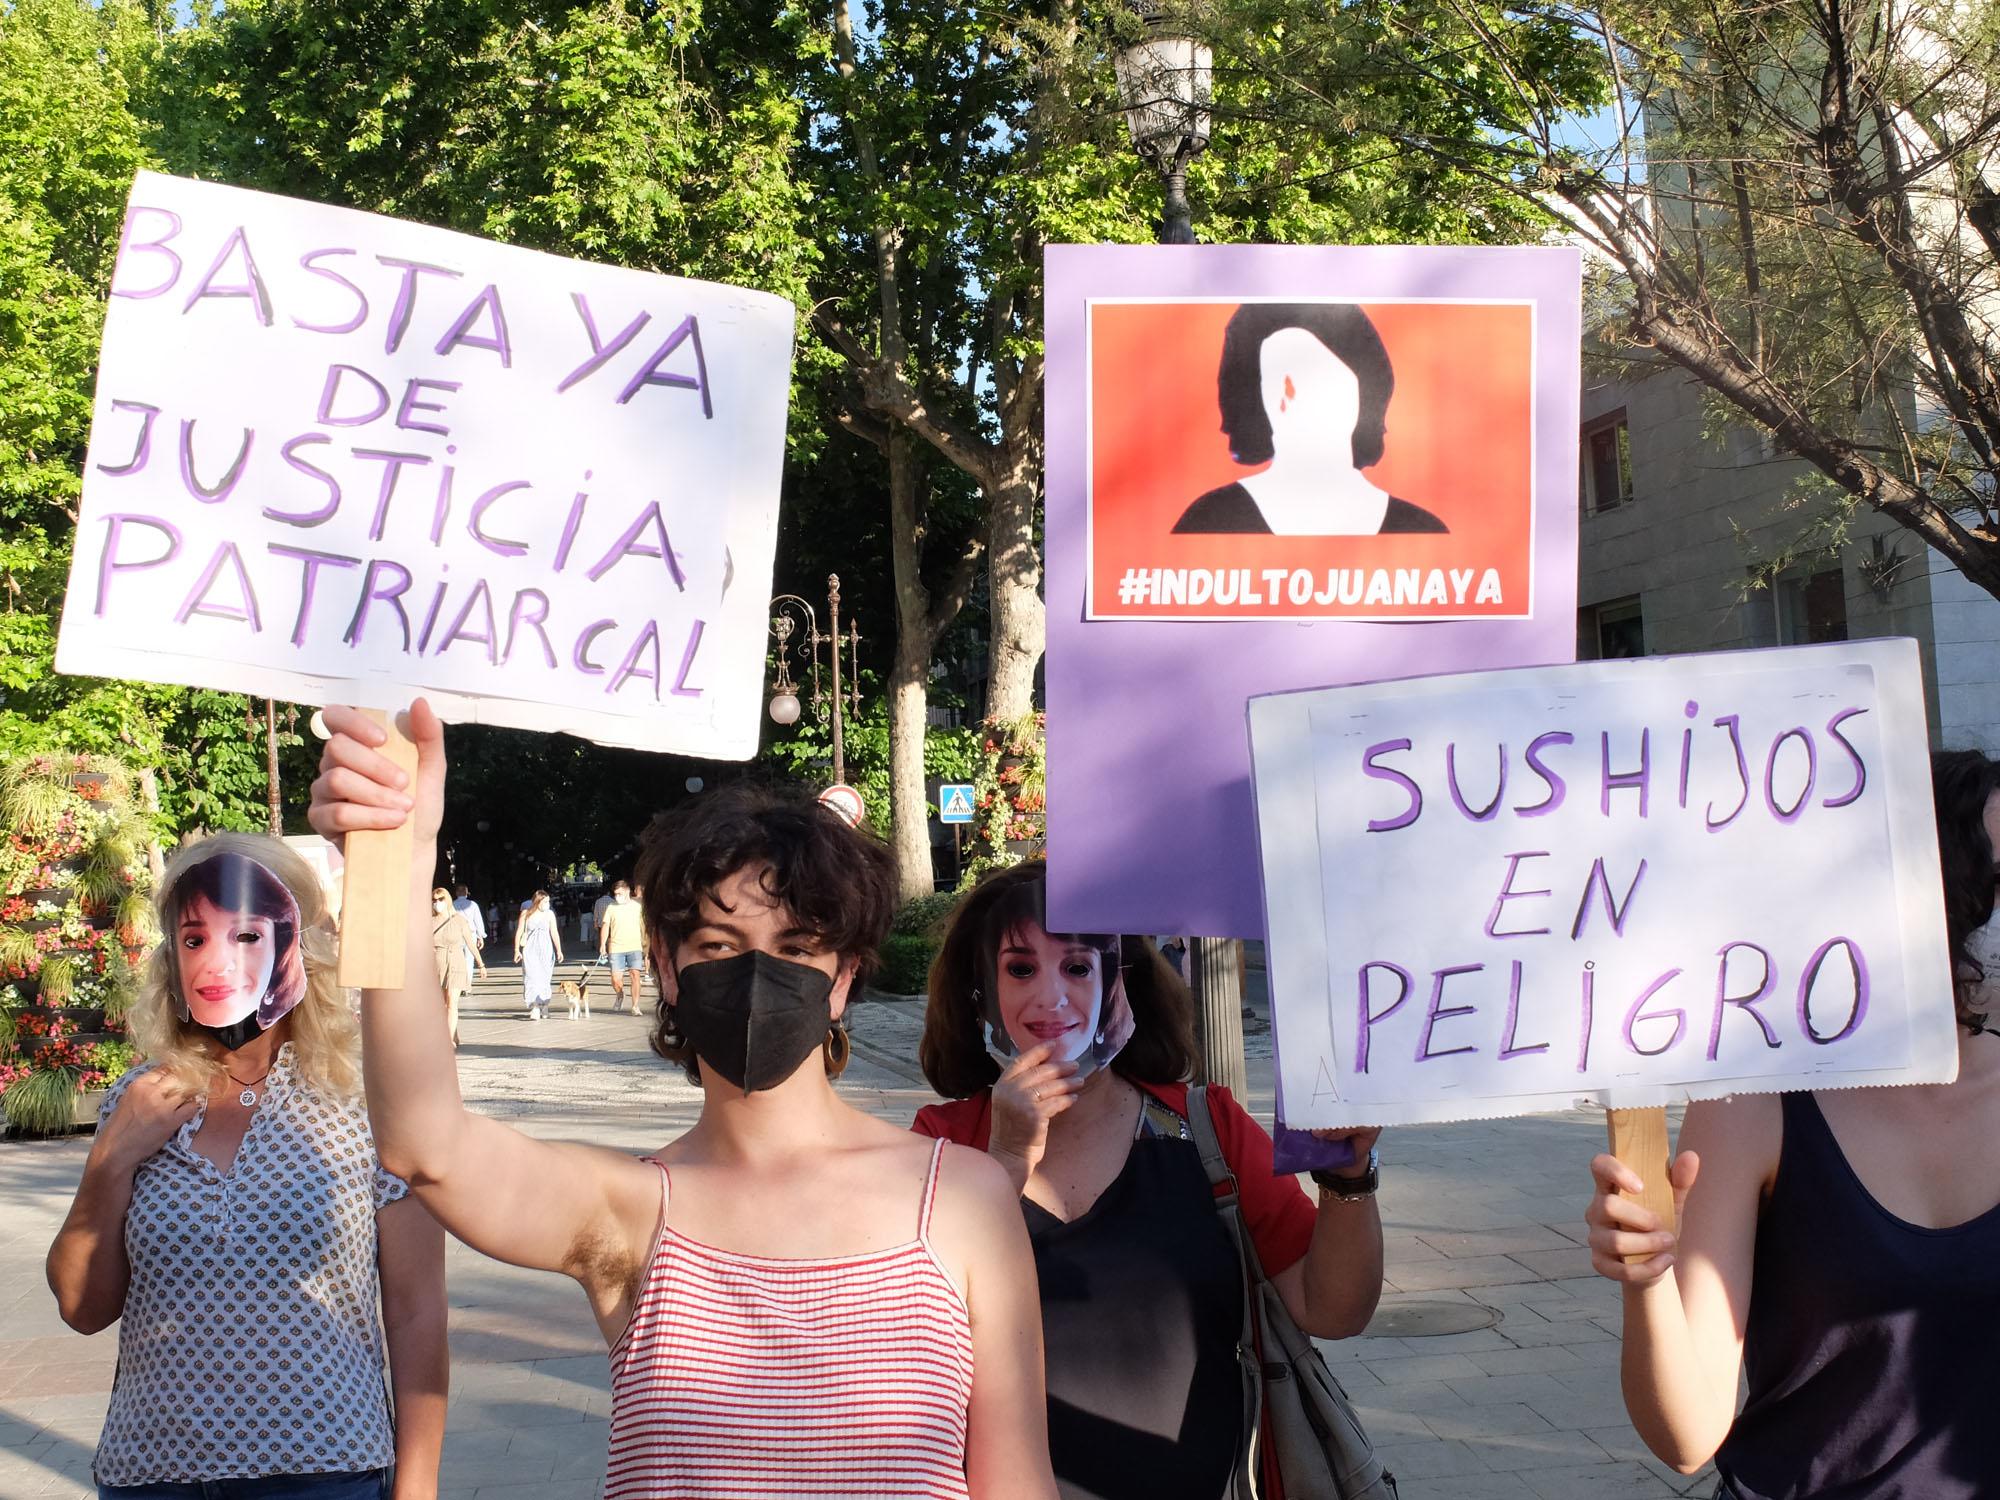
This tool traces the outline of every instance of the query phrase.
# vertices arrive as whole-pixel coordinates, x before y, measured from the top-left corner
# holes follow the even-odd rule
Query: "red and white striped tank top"
[[[928,1231],[943,1140],[931,1154],[914,1240],[891,1249],[826,1259],[773,1259],[714,1249],[684,1237],[665,1224],[669,1182],[663,1165],[660,1237],[629,1325],[611,1351],[612,1414],[604,1500],[748,1500],[752,1497],[907,1497],[911,1500],[966,1500],[965,1447],[973,1364],[969,1317],[963,1298],[929,1245]]]

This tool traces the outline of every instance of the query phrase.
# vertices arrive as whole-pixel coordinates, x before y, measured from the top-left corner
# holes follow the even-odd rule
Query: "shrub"
[[[45,1135],[61,1133],[72,1128],[74,1121],[74,1100],[78,1090],[79,1070],[68,1065],[50,1068],[38,1068],[15,1079],[0,1099],[0,1111],[11,1125],[25,1133]]]
[[[886,993],[898,995],[923,995],[927,988],[929,970],[937,950],[938,942],[933,936],[904,932],[892,932],[881,948],[881,967],[875,979],[875,986]]]
[[[933,938],[941,936],[943,926],[959,899],[958,892],[942,891],[913,899],[898,912],[891,925],[892,933],[923,936]]]

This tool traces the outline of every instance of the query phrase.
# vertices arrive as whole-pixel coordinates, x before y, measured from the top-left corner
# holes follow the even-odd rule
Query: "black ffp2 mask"
[[[701,1064],[746,1093],[770,1088],[790,1077],[824,1042],[831,1027],[830,997],[833,981],[823,971],[754,950],[727,958],[688,965],[679,971],[676,1006],[678,1025]]]

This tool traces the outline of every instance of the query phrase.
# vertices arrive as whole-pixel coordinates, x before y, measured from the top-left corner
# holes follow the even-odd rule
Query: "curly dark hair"
[[[1231,457],[1240,464],[1260,464],[1273,458],[1272,430],[1263,404],[1261,354],[1265,340],[1282,329],[1297,328],[1311,334],[1354,373],[1359,387],[1359,409],[1352,444],[1354,466],[1364,469],[1382,460],[1386,439],[1386,410],[1394,390],[1394,371],[1378,332],[1359,306],[1346,303],[1248,303],[1239,307],[1226,326],[1217,377],[1221,425],[1230,442]]]
[[[852,994],[872,972],[898,902],[893,854],[877,836],[851,826],[807,792],[784,786],[738,783],[705,794],[654,818],[643,836],[631,879],[644,889],[641,914],[661,966],[671,965],[676,948],[701,922],[701,907],[728,877],[748,867],[764,866],[763,888],[772,901],[785,907],[824,948],[857,965]],[[699,1082],[698,1063],[664,1002],[658,1007],[651,1044],[657,1055],[684,1066],[691,1080]]]
[[[930,971],[924,1031],[919,1046],[919,1065],[934,1089],[947,1098],[968,1098],[997,1081],[1002,1069],[985,1047],[979,1003],[973,998],[992,948],[1022,913],[1041,909],[1028,888],[1046,882],[1046,864],[1037,859],[985,876],[955,908]],[[1118,937],[1126,995],[1136,1027],[1109,1067],[1132,1082],[1162,1084],[1190,1079],[1196,1064],[1193,1002],[1189,991],[1146,936],[1126,934]],[[1108,935],[1099,940],[1083,939],[1101,948],[1110,942]]]
[[[1966,951],[1966,936],[1994,916],[1996,891],[1995,852],[1984,823],[1987,804],[2000,787],[2000,763],[1976,750],[1934,751],[1931,764],[1948,941],[1961,1019],[1966,1019],[1964,999],[1971,986],[1987,976]]]

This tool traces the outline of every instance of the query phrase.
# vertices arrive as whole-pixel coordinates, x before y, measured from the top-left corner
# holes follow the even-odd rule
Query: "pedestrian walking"
[[[460,884],[456,887],[454,907],[464,918],[472,937],[468,957],[479,978],[486,978],[487,970],[483,956],[484,949],[489,939],[489,928],[479,904],[471,898],[467,885]]]
[[[704,1095],[698,1123],[647,1160],[597,1146],[541,1141],[463,1108],[448,1050],[420,988],[370,992],[362,1014],[375,1122],[387,1163],[406,1171],[441,1223],[476,1249],[518,1265],[562,1271],[582,1283],[611,1353],[612,1408],[606,1500],[849,1494],[931,1500],[1054,1500],[1047,1455],[1040,1335],[1027,1239],[1002,1169],[984,1156],[895,1130],[852,1107],[832,1086],[849,1053],[841,1020],[895,909],[894,862],[883,844],[802,796],[741,787],[687,804],[653,822],[638,859],[652,905],[643,914],[664,990],[653,1048],[685,1069]],[[384,734],[359,711],[333,707],[310,819],[324,836],[411,823],[417,861],[433,859],[446,777],[441,726],[420,699],[408,715],[419,763],[409,799],[401,772],[375,750]]]
[[[552,911],[549,893],[537,889],[527,904],[516,931],[514,943],[514,959],[522,968],[524,1001],[530,1020],[545,1020],[552,999],[554,970],[563,957],[558,923]]]
[[[465,918],[452,904],[449,893],[444,887],[433,890],[432,911],[432,929],[433,951],[438,981],[444,993],[449,1033],[453,1047],[459,1044],[459,1011],[462,1000],[471,983],[469,960],[472,944],[472,935]]]
[[[48,1255],[47,1273],[65,1323],[86,1335],[118,1323],[118,1367],[93,1470],[102,1500],[154,1500],[212,1494],[250,1500],[414,1500],[435,1495],[448,1387],[442,1233],[404,1182],[380,1167],[360,1095],[357,1023],[334,979],[333,940],[316,876],[279,839],[230,834],[187,845],[169,862],[156,899],[163,934],[127,1024],[148,1061],[119,1079],[106,1097],[78,1193]]]
[[[614,883],[608,904],[604,907],[599,930],[598,952],[608,963],[614,994],[614,1014],[623,1008],[629,984],[631,1012],[638,1015],[640,1009],[639,987],[644,943],[644,925],[640,906],[632,897],[630,883],[621,879]]]
[[[1251,1444],[1239,1352],[1248,1270],[1221,1218],[1197,1142],[1195,1111],[1203,1108],[1240,1194],[1240,1213],[1261,1265],[1299,1329],[1329,1340],[1361,1333],[1382,1292],[1383,1243],[1376,1192],[1375,1128],[1315,1133],[1354,1142],[1353,1166],[1320,1174],[1317,1209],[1292,1177],[1274,1177],[1272,1139],[1222,1086],[1194,1096],[1185,1081],[1195,1069],[1192,997],[1145,936],[1051,934],[1044,925],[1045,865],[1036,859],[985,878],[953,913],[933,968],[919,1061],[930,1084],[953,1102],[919,1110],[914,1130],[981,1150],[1006,1168],[1034,1249],[1044,1328],[1051,1455],[1063,1496],[1083,1500],[1220,1500],[1238,1494],[1239,1465],[1268,1449]],[[1273,1495],[1274,1470],[1254,1476],[1258,1494]]]
[[[2000,1429],[1971,1395],[2000,1380],[2000,1291],[1992,1275],[2000,1247],[2000,1071],[2000,925],[1994,899],[2000,871],[2000,764],[1973,750],[1933,754],[1932,771],[1947,933],[1957,993],[1933,998],[1957,1006],[1961,1067],[1952,1084],[1745,1095],[1689,1104],[1671,1170],[1679,1233],[1622,1193],[1641,1191],[1639,1175],[1606,1153],[1590,1164],[1595,1191],[1586,1214],[1593,1268],[1623,1286],[1622,1385],[1632,1423],[1655,1456],[1685,1474],[1714,1459],[1723,1500],[1820,1500],[1863,1495],[1965,1500],[2000,1494]],[[1737,1413],[1738,1374],[1747,1377],[1748,1397]]]

